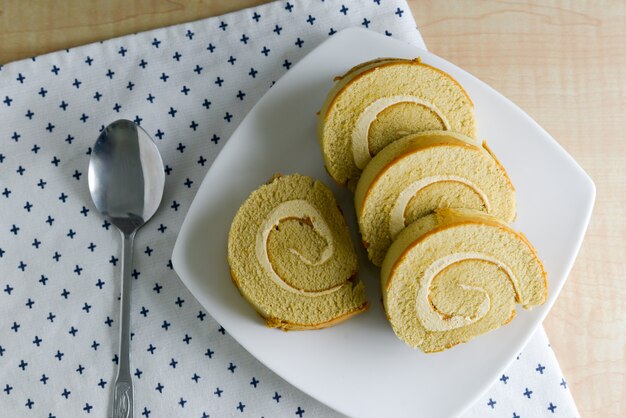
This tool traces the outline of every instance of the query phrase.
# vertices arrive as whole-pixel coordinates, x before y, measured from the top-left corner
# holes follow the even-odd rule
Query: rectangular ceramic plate
[[[335,35],[304,58],[270,89],[247,116],[229,140],[208,172],[186,217],[174,249],[173,264],[181,279],[204,307],[248,351],[282,377],[305,392],[344,414],[362,417],[447,416],[460,414],[482,394],[520,351],[549,311],[564,283],[578,251],[590,217],[595,195],[594,183],[569,155],[523,111],[484,83],[452,64],[424,50],[363,29],[349,29]],[[335,327],[317,331],[285,332],[268,328],[241,296],[231,281],[227,261],[227,236],[231,222],[238,208],[251,192],[277,172],[287,174],[296,172],[312,176],[331,186],[348,220],[355,242],[359,243],[351,193],[335,186],[325,171],[316,135],[316,114],[333,83],[333,77],[343,74],[354,65],[378,57],[418,58],[451,74],[467,91],[475,104],[479,138],[485,139],[506,168],[517,190],[518,216],[514,226],[525,234],[535,246],[548,271],[549,295],[546,304],[529,312],[520,308],[511,324],[442,353],[426,355],[413,350],[397,339],[386,320],[380,301],[379,270],[371,265],[359,244],[360,276],[365,283],[371,307],[369,311]]]

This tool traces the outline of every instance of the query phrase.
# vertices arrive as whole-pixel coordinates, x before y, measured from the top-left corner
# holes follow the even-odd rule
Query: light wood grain
[[[268,0],[123,0],[64,0],[60,1],[40,0],[0,0],[0,63],[5,63],[19,59],[128,34],[200,19],[230,12],[268,2]]]
[[[559,141],[593,178],[597,188],[597,199],[591,223],[580,254],[556,304],[545,322],[546,329],[582,416],[605,417],[626,417],[626,230],[626,140],[623,117],[626,107],[626,3],[617,1],[591,2],[572,1],[536,2],[492,1],[470,2],[429,2],[420,0],[411,2],[413,12],[429,49],[473,73],[518,104]]]
[[[554,136],[594,179],[597,187],[596,207],[583,247],[560,297],[545,323],[550,338],[582,416],[605,417],[626,417],[626,227],[626,129],[626,1],[440,1],[408,0],[429,49],[474,74],[517,103]],[[118,0],[94,2],[71,0],[61,2],[5,0],[0,3],[0,63],[125,34],[220,14],[266,2],[262,0],[180,1],[142,1]]]

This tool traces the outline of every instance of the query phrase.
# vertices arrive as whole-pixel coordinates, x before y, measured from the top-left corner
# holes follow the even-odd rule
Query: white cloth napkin
[[[110,415],[111,386],[115,375],[117,356],[120,237],[116,231],[96,213],[89,196],[86,177],[90,148],[103,126],[119,118],[133,119],[154,137],[166,165],[166,184],[162,207],[153,220],[138,234],[135,245],[132,320],[132,367],[135,377],[135,416],[150,417],[298,416],[303,417],[337,416],[335,412],[287,384],[241,348],[203,309],[178,279],[169,260],[179,227],[206,171],[233,130],[263,93],[306,53],[335,32],[352,25],[365,27],[424,47],[409,8],[403,0],[351,1],[305,1],[290,0],[190,23],[127,36],[0,66],[0,345],[0,415],[14,417],[102,417]],[[515,362],[465,416],[498,417],[578,416],[575,405],[542,329]]]

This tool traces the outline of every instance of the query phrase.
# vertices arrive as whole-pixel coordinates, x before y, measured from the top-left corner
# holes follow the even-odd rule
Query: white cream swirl
[[[511,281],[514,289],[517,295],[521,295],[521,290],[518,278],[514,274],[512,270],[505,264],[501,261],[489,255],[476,252],[467,252],[448,255],[441,258],[432,263],[426,270],[416,294],[416,310],[417,316],[425,329],[432,331],[447,331],[458,328],[464,327],[478,321],[486,315],[490,308],[490,296],[482,289],[472,286],[460,285],[463,290],[474,290],[483,293],[484,298],[474,315],[470,317],[458,315],[449,316],[444,317],[439,313],[434,310],[428,298],[431,284],[434,278],[446,268],[452,264],[468,260],[476,260],[485,261],[496,265],[507,274]]]
[[[305,296],[314,297],[331,293],[340,288],[344,284],[320,291],[309,291],[296,288],[285,282],[277,273],[271,263],[267,250],[267,240],[272,229],[282,221],[288,219],[301,219],[310,221],[311,225],[326,242],[326,246],[317,260],[311,260],[306,257],[293,248],[289,248],[290,252],[298,256],[301,261],[307,265],[316,266],[322,264],[332,257],[334,250],[334,243],[332,233],[329,227],[324,219],[317,209],[305,200],[298,199],[284,202],[275,207],[267,216],[259,228],[256,237],[256,241],[255,250],[257,259],[272,281],[287,291]]]
[[[461,183],[471,188],[480,198],[483,202],[487,213],[491,213],[491,205],[488,196],[473,182],[465,178],[454,175],[438,175],[423,178],[412,183],[399,193],[394,203],[390,212],[389,223],[389,230],[391,238],[394,239],[401,230],[405,228],[406,224],[405,213],[408,205],[413,196],[422,189],[437,182],[444,182],[449,181]]]
[[[415,103],[423,106],[434,112],[441,120],[444,126],[444,130],[450,130],[450,124],[445,116],[434,104],[416,96],[406,95],[395,95],[397,96],[383,97],[375,101],[365,108],[358,118],[352,133],[352,141],[351,141],[353,157],[356,166],[362,170],[372,158],[369,148],[369,143],[368,138],[370,126],[376,118],[378,114],[387,108],[399,103]]]

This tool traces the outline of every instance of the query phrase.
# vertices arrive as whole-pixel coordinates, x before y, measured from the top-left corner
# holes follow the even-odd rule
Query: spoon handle
[[[118,372],[114,388],[113,405],[113,418],[133,418],[133,390],[132,377],[130,371],[130,316],[131,294],[131,273],[133,246],[135,232],[129,233],[122,233],[123,237],[121,267],[122,273],[120,302],[121,306],[120,313],[120,328],[119,361]]]

